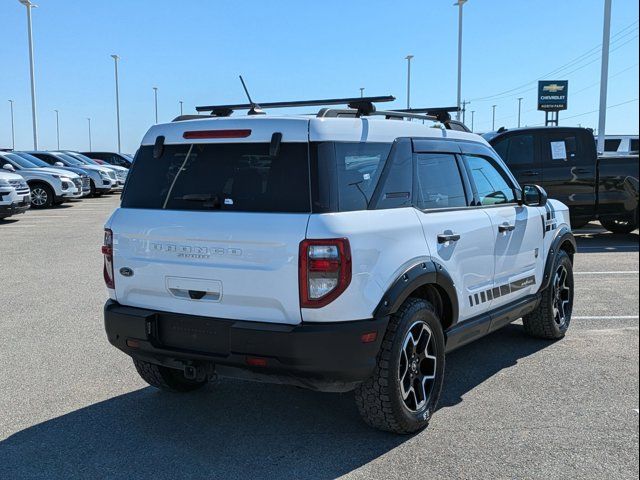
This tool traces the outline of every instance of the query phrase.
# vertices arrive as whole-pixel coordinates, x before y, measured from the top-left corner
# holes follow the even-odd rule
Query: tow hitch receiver
[[[186,379],[200,382],[204,380],[214,380],[216,377],[215,367],[212,365],[204,365],[184,364],[183,369],[183,374]]]

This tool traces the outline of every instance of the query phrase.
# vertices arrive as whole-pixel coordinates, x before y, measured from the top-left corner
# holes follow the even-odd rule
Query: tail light
[[[305,240],[300,243],[299,264],[299,277],[300,303],[302,308],[320,308],[330,303],[346,290],[351,280],[351,256],[348,238],[336,239]]]
[[[113,266],[113,232],[109,229],[104,229],[104,243],[102,247],[102,252],[104,256],[104,263],[103,274],[105,283],[108,289],[115,289],[115,280]]]

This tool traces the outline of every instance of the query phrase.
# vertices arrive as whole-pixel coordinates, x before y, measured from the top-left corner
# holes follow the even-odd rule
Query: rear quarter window
[[[308,145],[304,143],[283,143],[277,156],[269,156],[269,143],[197,144],[166,145],[160,158],[153,158],[153,146],[142,146],[130,171],[122,201],[122,208],[166,209],[173,210],[223,210],[227,211],[301,213],[310,211]]]
[[[379,180],[392,147],[392,143],[364,142],[315,142],[311,144],[312,177],[314,205],[314,212],[321,213],[326,212],[366,210]]]

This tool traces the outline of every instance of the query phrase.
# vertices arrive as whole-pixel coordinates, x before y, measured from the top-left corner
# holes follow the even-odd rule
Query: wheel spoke
[[[427,400],[427,395],[424,384],[424,380],[423,380],[419,378],[418,377],[417,382],[419,384],[420,400],[421,401],[417,402],[416,409],[421,408]]]

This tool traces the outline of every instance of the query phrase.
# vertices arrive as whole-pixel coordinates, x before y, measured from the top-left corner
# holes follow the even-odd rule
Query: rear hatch
[[[115,291],[117,300],[120,304],[171,312],[240,320],[297,324],[301,322],[298,281],[298,251],[300,242],[304,239],[310,210],[308,143],[304,137],[293,141],[271,142],[271,135],[251,135],[251,129],[245,129],[244,137],[219,139],[221,131],[237,136],[240,130],[218,127],[215,134],[200,129],[195,143],[142,145],[129,174],[120,209],[115,212],[108,224],[113,232]],[[226,125],[223,121],[208,121],[212,123]],[[207,132],[215,138],[207,141]]]

